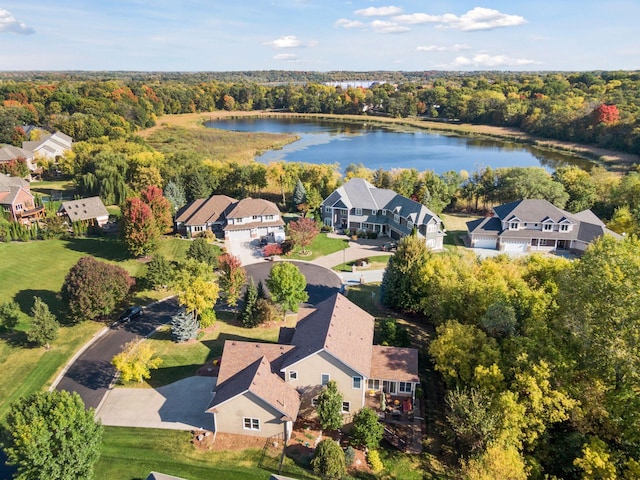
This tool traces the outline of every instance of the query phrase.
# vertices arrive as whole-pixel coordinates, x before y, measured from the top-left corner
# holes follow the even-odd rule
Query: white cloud
[[[341,27],[346,29],[357,28],[362,28],[366,25],[362,22],[354,20],[350,20],[342,18],[336,21],[335,24],[336,27]]]
[[[399,23],[417,25],[415,24],[436,23],[442,22],[442,16],[438,15],[431,15],[424,13],[414,13],[412,14],[408,14],[396,16],[392,17],[392,20]]]
[[[279,38],[268,42],[264,42],[265,45],[268,45],[276,49],[293,48],[302,46],[302,42],[294,35],[286,35],[288,36],[283,36]]]
[[[502,55],[492,56],[488,54],[477,54],[472,57],[458,56],[451,65],[455,67],[464,67],[468,66],[481,67],[493,67],[491,68],[507,66],[521,66],[542,63],[537,61],[528,59],[520,58],[515,59]]]
[[[464,31],[469,31],[486,30],[521,25],[528,22],[523,16],[505,14],[496,10],[480,7],[476,7],[459,17],[452,14],[444,14],[441,21],[443,24],[439,28],[452,28]]]
[[[467,50],[471,48],[467,45],[461,44],[456,44],[449,47],[445,46],[431,45],[423,46],[419,46],[415,49],[418,51],[427,52],[433,52],[456,51]]]
[[[278,54],[273,57],[275,60],[280,61],[284,61],[293,62],[298,61],[298,57],[294,54],[282,53],[283,54]]]
[[[370,23],[370,25],[373,30],[378,33],[402,33],[406,32],[410,30],[408,27],[400,25],[394,22],[376,20]]]
[[[8,11],[4,9],[0,9],[0,33],[6,33],[6,32],[22,34],[32,34],[36,32],[32,27],[27,27],[25,23],[20,22]]]
[[[356,10],[354,13],[357,15],[365,16],[369,17],[374,16],[386,16],[397,15],[402,12],[402,8],[395,6],[386,6],[382,7],[371,7],[364,9]]]

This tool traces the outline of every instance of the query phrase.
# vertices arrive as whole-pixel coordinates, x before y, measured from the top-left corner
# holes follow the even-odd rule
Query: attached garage
[[[520,242],[512,241],[503,241],[501,244],[501,251],[510,252],[520,252],[524,253],[528,251],[528,245],[526,241],[518,241]]]
[[[480,237],[478,238],[474,238],[473,244],[473,248],[479,248],[496,249],[497,243],[497,237]]]

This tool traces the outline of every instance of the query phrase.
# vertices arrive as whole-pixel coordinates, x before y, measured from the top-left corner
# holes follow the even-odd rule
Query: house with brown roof
[[[277,243],[285,239],[284,224],[279,209],[274,203],[263,199],[255,199],[250,197],[241,200],[232,206],[226,217],[226,224],[224,228],[225,239],[235,240],[236,239],[253,239],[265,236],[272,236]]]
[[[494,249],[506,252],[546,252],[560,250],[565,250],[581,253],[594,241],[604,235],[620,236],[606,228],[605,224],[589,209],[573,214],[561,209],[544,199],[524,199],[494,207],[492,216],[468,222],[468,245],[473,248],[481,248]]]
[[[209,230],[216,232],[221,232],[226,223],[226,215],[238,201],[225,195],[213,195],[207,199],[197,199],[183,207],[177,212],[175,223],[176,231],[190,236],[194,236],[204,231]]]
[[[28,225],[32,222],[44,216],[44,206],[36,206],[34,197],[30,191],[30,183],[20,178],[0,175],[0,206],[6,213],[9,219],[13,221]]]
[[[373,346],[374,318],[339,293],[313,307],[300,309],[296,327],[288,344],[270,344],[236,341],[226,341],[220,364],[220,371],[213,398],[206,412],[214,414],[214,431],[267,437],[281,433],[288,439],[298,414],[306,416],[313,412],[314,400],[330,380],[335,381],[343,397],[342,412],[348,419],[365,405],[365,396],[370,391],[383,392],[413,400],[419,382],[417,349]]]
[[[100,197],[95,196],[86,198],[62,202],[57,212],[58,216],[65,216],[69,224],[77,221],[86,223],[87,225],[103,227],[108,222],[109,214]]]
[[[26,149],[17,147],[10,145],[0,145],[0,164],[9,164],[13,162],[24,162],[29,172],[30,173],[24,177],[30,179],[31,179],[30,175],[39,173],[40,171],[34,159],[34,153]]]

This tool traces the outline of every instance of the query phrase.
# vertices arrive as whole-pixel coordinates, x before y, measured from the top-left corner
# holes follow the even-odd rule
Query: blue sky
[[[339,70],[596,70],[640,70],[640,0],[634,0],[448,0],[379,1],[375,0],[276,0],[270,1],[238,0],[0,0],[0,70],[122,70],[155,71],[302,70],[322,71]]]

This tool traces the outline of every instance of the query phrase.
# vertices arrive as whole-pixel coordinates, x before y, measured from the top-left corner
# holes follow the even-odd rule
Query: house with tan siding
[[[366,394],[371,390],[414,400],[416,388],[419,383],[417,349],[373,346],[374,318],[340,294],[336,294],[314,307],[301,309],[295,329],[287,343],[270,344],[236,341],[227,341],[224,346],[217,385],[207,412],[214,414],[214,431],[270,437],[282,433],[288,440],[293,423],[299,415],[305,417],[315,415],[314,401],[329,380],[335,381],[343,398],[342,412],[347,420],[364,407]]]
[[[9,219],[13,221],[28,225],[40,218],[44,217],[44,206],[36,206],[34,197],[30,191],[30,183],[20,178],[0,175],[0,206],[6,213]]]

